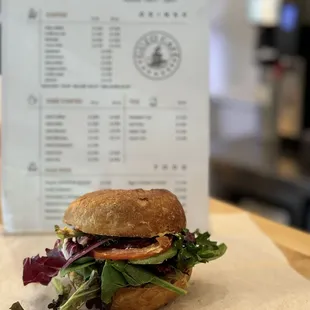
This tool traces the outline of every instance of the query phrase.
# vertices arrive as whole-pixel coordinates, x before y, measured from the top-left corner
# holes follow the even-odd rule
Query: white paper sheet
[[[186,210],[190,228],[206,228],[207,209],[204,203],[207,197],[208,171],[208,0],[159,0],[152,1],[140,0],[55,0],[51,1],[31,0],[4,0],[3,7],[3,183],[2,205],[5,231],[10,232],[47,231],[60,220],[65,207],[76,197],[89,191],[107,188],[168,188],[177,194]]]

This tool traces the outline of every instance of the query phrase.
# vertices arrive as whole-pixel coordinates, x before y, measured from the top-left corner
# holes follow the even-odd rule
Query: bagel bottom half
[[[177,294],[170,291],[161,287],[154,285],[148,285],[144,287],[131,287],[119,289],[115,295],[112,303],[111,310],[157,310],[175,300],[178,296]],[[187,274],[181,274],[177,279],[169,281],[179,288],[186,289],[187,285],[191,275],[191,271]]]

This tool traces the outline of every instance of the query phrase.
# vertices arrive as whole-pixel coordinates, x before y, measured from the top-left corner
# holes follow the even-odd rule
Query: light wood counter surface
[[[257,225],[274,243],[284,254],[293,268],[302,275],[310,280],[310,234],[305,233],[297,230],[274,222],[259,216],[250,213],[251,218]],[[234,214],[246,211],[225,203],[211,199],[210,208],[212,214]]]

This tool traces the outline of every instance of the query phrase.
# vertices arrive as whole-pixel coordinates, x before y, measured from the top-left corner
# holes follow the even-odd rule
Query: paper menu
[[[47,231],[61,221],[63,211],[72,200],[88,191],[107,188],[168,188],[178,195],[186,210],[189,227],[205,229],[207,213],[208,163],[208,8],[206,0],[196,0],[190,3],[186,0],[166,1],[94,0],[55,0],[51,2],[36,0],[4,0],[3,7],[3,109],[2,173],[3,178],[2,201],[4,225],[7,232],[20,232]]]

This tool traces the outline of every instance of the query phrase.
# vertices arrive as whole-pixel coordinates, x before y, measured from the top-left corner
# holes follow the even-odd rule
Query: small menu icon
[[[28,15],[28,19],[31,20],[35,20],[37,18],[38,14],[38,13],[35,9],[31,8],[32,9],[29,9]]]

